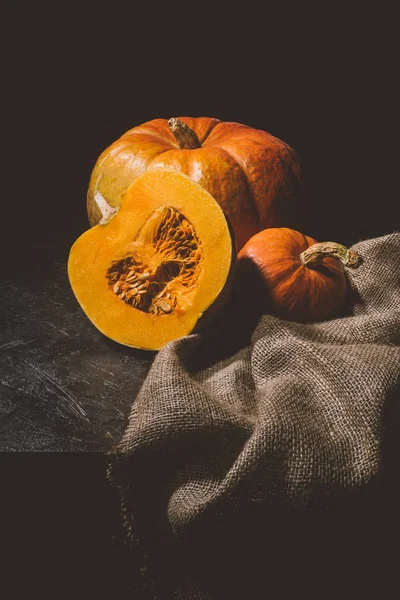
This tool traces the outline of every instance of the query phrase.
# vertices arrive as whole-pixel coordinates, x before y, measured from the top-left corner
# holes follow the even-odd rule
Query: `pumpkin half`
[[[360,258],[355,252],[336,242],[325,242],[319,243],[314,239],[290,228],[271,228],[254,235],[239,252],[236,277],[235,292],[241,303],[257,308],[263,312],[271,312],[286,319],[303,322],[326,319],[339,313],[345,302],[348,284],[344,267],[356,267]]]
[[[161,118],[152,120],[129,130],[102,152],[95,165],[91,175],[87,196],[87,208],[89,223],[93,226],[99,222],[101,213],[96,203],[96,195],[101,194],[110,206],[117,207],[130,184],[145,171],[157,168],[169,168],[186,174],[210,193],[220,205],[232,224],[239,250],[254,233],[268,227],[296,226],[293,220],[299,208],[296,198],[302,186],[302,179],[299,156],[293,148],[268,132],[235,122],[225,122],[209,117],[182,117],[167,120]]]
[[[157,350],[170,341],[191,333],[199,324],[207,323],[227,296],[236,257],[231,231],[222,209],[209,193],[185,175],[169,170],[159,169],[143,173],[129,186],[118,210],[108,209],[99,198],[99,204],[103,211],[102,223],[83,233],[71,248],[68,263],[68,276],[73,291],[81,307],[92,322],[104,335],[121,344],[142,349]]]

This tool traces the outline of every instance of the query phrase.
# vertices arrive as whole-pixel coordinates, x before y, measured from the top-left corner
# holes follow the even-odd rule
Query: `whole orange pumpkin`
[[[360,259],[357,253],[336,242],[317,242],[312,238],[290,228],[270,228],[256,234],[248,241],[238,254],[235,291],[241,303],[248,308],[257,308],[259,312],[273,313],[286,319],[303,322],[321,320],[334,316],[340,312],[345,303],[347,288],[347,279],[344,267],[356,267]]]
[[[298,154],[289,145],[265,131],[234,122],[225,122],[209,117],[182,117],[178,119],[154,119],[128,131],[112,144],[99,156],[91,175],[87,197],[87,208],[90,225],[95,225],[100,221],[102,214],[96,202],[103,199],[114,208],[118,207],[125,192],[131,183],[146,170],[161,167],[183,172],[209,192],[217,201],[232,224],[239,249],[256,232],[271,226],[291,226],[291,206],[296,203],[291,202],[302,187],[302,178]]]

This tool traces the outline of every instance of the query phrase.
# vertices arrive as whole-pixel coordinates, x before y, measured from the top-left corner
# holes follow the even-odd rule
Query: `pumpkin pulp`
[[[203,255],[202,244],[192,224],[187,220],[182,212],[170,206],[157,208],[138,233],[128,254],[113,261],[106,274],[108,287],[124,302],[142,311],[155,314],[167,314],[183,310],[195,290],[195,285],[201,274]]]
[[[170,170],[159,169],[145,172],[132,183],[123,198],[119,209],[106,224],[93,227],[80,236],[71,249],[68,264],[68,273],[71,285],[78,301],[89,318],[102,333],[119,343],[143,349],[155,350],[172,340],[190,333],[204,313],[214,305],[224,289],[235,258],[230,230],[223,212],[212,196],[187,176]]]

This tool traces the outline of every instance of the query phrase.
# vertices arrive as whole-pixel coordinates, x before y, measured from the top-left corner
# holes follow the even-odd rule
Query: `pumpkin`
[[[295,230],[287,228],[270,228],[257,233],[248,241],[238,254],[237,272],[235,286],[235,294],[241,304],[273,313],[286,319],[303,322],[326,319],[339,313],[344,306],[347,290],[347,279],[344,267],[355,267],[359,261],[359,257],[355,252],[336,242],[317,243],[314,239]]]
[[[159,169],[145,172],[129,186],[118,209],[110,207],[104,202],[100,204],[103,216],[99,224],[83,233],[71,247],[68,262],[68,275],[73,292],[86,315],[105,336],[121,344],[148,350],[157,350],[170,341],[183,336],[206,325],[218,312],[219,308],[228,297],[236,258],[234,238],[221,207],[209,193],[185,175],[171,170]]]
[[[271,226],[294,226],[293,221],[298,203],[293,201],[302,186],[302,179],[299,156],[289,145],[265,131],[234,122],[225,122],[210,117],[155,119],[129,130],[102,152],[94,166],[90,179],[87,197],[87,209],[89,222],[93,227],[102,216],[96,201],[102,196],[110,206],[117,207],[129,185],[145,171],[157,168],[169,168],[186,174],[210,193],[217,201],[232,224],[239,249],[254,233]]]

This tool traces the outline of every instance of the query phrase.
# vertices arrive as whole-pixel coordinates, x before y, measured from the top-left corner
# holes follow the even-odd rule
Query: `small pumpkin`
[[[344,267],[355,267],[359,261],[359,256],[353,251],[340,244],[333,242],[318,243],[315,239],[289,228],[271,228],[262,231],[253,236],[239,252],[238,257],[235,293],[240,302],[248,307],[253,306],[264,312],[269,311],[286,319],[303,322],[326,319],[339,313],[344,306],[348,284]]]
[[[100,204],[103,216],[99,224],[82,234],[71,248],[68,261],[68,276],[73,291],[80,305],[90,320],[104,335],[121,344],[147,350],[157,350],[170,341],[186,335],[208,323],[228,297],[236,256],[233,236],[222,209],[210,194],[184,174],[164,169],[146,172],[136,179],[127,190],[118,209],[110,207],[104,202]]]
[[[302,178],[299,156],[293,148],[270,133],[235,122],[224,122],[215,118],[203,117],[192,118],[182,117],[178,119],[154,119],[129,130],[102,152],[95,165],[91,175],[87,196],[87,209],[90,225],[96,225],[102,216],[97,201],[101,195],[111,207],[117,207],[130,184],[145,171],[157,168],[169,168],[186,174],[210,193],[217,201],[232,224],[239,249],[256,232],[271,226],[292,226],[296,207],[295,198],[302,186]]]

